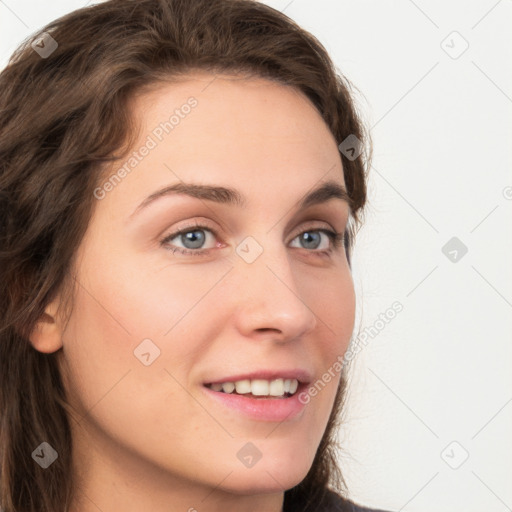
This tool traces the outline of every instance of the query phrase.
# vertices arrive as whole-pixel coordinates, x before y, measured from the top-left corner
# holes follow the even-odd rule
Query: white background
[[[378,326],[351,365],[352,384],[345,424],[340,433],[340,461],[354,501],[392,511],[427,512],[504,512],[512,509],[512,320],[512,65],[512,0],[459,1],[396,1],[274,0],[264,2],[284,12],[322,41],[341,72],[365,95],[357,98],[374,140],[374,158],[369,185],[369,204],[365,225],[357,239],[354,266],[361,329]],[[87,3],[75,0],[53,1],[0,0],[0,68],[4,67],[10,54],[25,37],[37,34],[46,23]],[[469,250],[454,263],[440,249],[454,236]],[[383,328],[376,321],[398,299],[404,309]]]

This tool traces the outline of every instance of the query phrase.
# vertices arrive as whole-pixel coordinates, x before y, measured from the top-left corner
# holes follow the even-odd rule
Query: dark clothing
[[[388,512],[381,509],[373,509],[358,505],[340,496],[336,493],[332,491],[328,491],[328,500],[325,507],[322,508],[322,512]]]
[[[304,496],[291,495],[291,493],[285,493],[283,512],[390,512],[379,509],[375,509],[369,508],[356,504],[333,491],[326,489],[314,498],[304,499]]]

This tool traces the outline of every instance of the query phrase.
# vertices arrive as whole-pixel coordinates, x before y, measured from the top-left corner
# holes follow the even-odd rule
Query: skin
[[[85,236],[77,250],[75,306],[67,324],[58,314],[59,296],[50,304],[30,340],[37,350],[48,353],[57,351],[64,382],[73,409],[72,424],[74,469],[81,487],[70,512],[125,511],[281,511],[284,491],[298,484],[310,469],[334,402],[339,373],[308,403],[299,417],[279,423],[253,420],[236,411],[222,407],[204,394],[202,384],[208,376],[221,377],[262,368],[306,368],[317,380],[347,348],[354,325],[355,304],[354,285],[342,244],[328,255],[319,255],[333,243],[322,233],[318,249],[304,243],[300,233],[321,228],[344,232],[349,215],[348,203],[336,198],[302,211],[295,206],[309,190],[330,179],[344,186],[342,165],[336,142],[317,110],[303,94],[289,87],[255,77],[216,76],[197,73],[134,98],[132,109],[142,129],[134,149],[140,148],[153,129],[193,95],[198,104],[122,181],[97,202]],[[180,181],[235,187],[247,200],[245,208],[179,195],[163,197],[130,218],[137,206],[154,191]],[[174,254],[159,242],[182,227],[207,222],[218,234],[202,230],[207,256]],[[263,253],[249,265],[234,250],[249,235],[263,247]],[[161,350],[159,357],[145,367],[133,352],[147,337]],[[235,455],[250,440],[263,455],[252,468],[245,467]],[[190,248],[192,244],[178,235],[166,247]],[[118,170],[126,160],[119,161],[111,170]]]

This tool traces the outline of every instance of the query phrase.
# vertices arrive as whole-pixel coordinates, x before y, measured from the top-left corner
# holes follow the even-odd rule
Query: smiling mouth
[[[285,399],[294,396],[302,385],[295,379],[284,379],[279,379],[268,380],[262,379],[246,379],[234,382],[208,383],[203,385],[209,389],[221,393],[245,396],[249,398],[264,399]]]

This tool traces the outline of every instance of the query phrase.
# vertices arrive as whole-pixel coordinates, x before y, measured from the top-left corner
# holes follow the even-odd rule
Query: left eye
[[[198,226],[197,228],[179,231],[170,235],[163,240],[162,243],[167,243],[177,238],[183,243],[185,244],[185,249],[189,249],[194,250],[201,249],[201,245],[204,244],[207,237],[203,234],[207,232],[214,237],[216,236],[215,232],[214,232],[209,228]],[[180,253],[180,249],[178,246],[176,249]]]
[[[209,233],[214,242],[217,234],[210,228],[203,226],[194,226],[194,228],[181,230],[171,234],[161,241],[162,246],[168,244],[176,238],[184,247],[175,246],[174,243],[167,248],[173,252],[177,252],[187,254],[201,254],[209,250],[202,247],[208,237],[204,233]],[[338,247],[344,235],[327,229],[318,229],[307,229],[297,235],[292,241],[298,240],[300,244],[304,244],[300,248],[316,250],[318,252],[324,251],[329,252],[333,248],[330,246]],[[320,247],[322,240],[322,235],[324,235],[324,246]]]
[[[304,231],[295,237],[293,240],[299,239],[299,243],[305,242],[306,246],[302,248],[310,249],[330,250],[330,245],[335,239],[338,233],[325,229],[312,229]],[[325,235],[324,239],[326,242],[326,247],[319,247],[322,237],[321,235]]]

